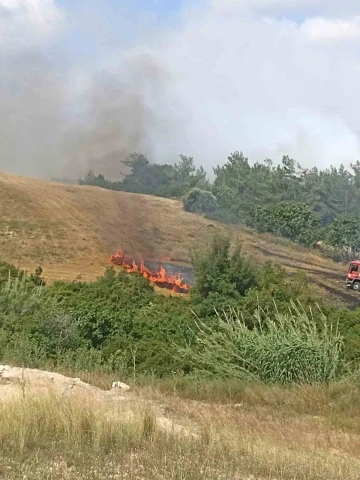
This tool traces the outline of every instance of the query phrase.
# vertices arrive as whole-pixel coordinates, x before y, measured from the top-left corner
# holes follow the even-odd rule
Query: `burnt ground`
[[[311,269],[304,268],[300,270],[305,272],[310,278],[311,283],[319,287],[329,295],[329,298],[342,306],[345,306],[351,310],[353,310],[360,307],[360,296],[359,292],[354,292],[345,286],[345,275],[340,275],[337,273],[326,273]]]
[[[309,280],[312,284],[320,289],[323,295],[328,295],[329,300],[343,307],[346,307],[352,310],[360,307],[360,293],[349,290],[345,285],[345,274],[341,275],[337,272],[333,272],[329,271],[325,272],[320,270],[303,266],[297,266],[289,272],[289,275],[294,275],[298,271],[302,271],[308,276]],[[194,275],[191,267],[185,267],[174,263],[164,262],[145,262],[145,265],[150,269],[156,271],[162,266],[165,268],[168,273],[173,275],[181,273],[183,279],[187,284],[192,285],[194,282]]]
[[[280,260],[282,266],[292,274],[298,271],[306,274],[313,285],[319,288],[322,294],[327,297],[330,301],[347,308],[353,310],[360,307],[360,295],[358,292],[354,292],[346,287],[345,283],[346,269],[341,274],[339,271],[332,268],[324,268],[309,266],[297,262],[295,258],[291,258],[287,255],[277,253],[275,256],[272,252],[260,247],[261,252],[264,256],[277,262]]]
[[[165,267],[167,274],[174,275],[181,274],[183,281],[189,285],[192,285],[194,281],[194,277],[192,268],[188,267],[181,266],[173,263],[165,262],[145,261],[144,263],[146,267],[153,271],[158,271],[161,267]]]

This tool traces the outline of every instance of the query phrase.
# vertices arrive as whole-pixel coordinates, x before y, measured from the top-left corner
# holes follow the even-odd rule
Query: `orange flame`
[[[110,262],[114,265],[120,266],[125,269],[129,273],[139,273],[153,283],[163,288],[167,288],[175,292],[179,292],[184,293],[189,291],[190,287],[183,279],[181,273],[173,275],[167,273],[165,267],[161,266],[158,271],[152,271],[144,265],[142,260],[139,264],[133,259],[124,255],[122,251],[119,251],[110,257]]]

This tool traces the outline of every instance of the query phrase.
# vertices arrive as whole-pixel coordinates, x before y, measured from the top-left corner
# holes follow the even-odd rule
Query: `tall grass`
[[[290,480],[319,480],[358,479],[360,463],[357,457],[360,439],[356,433],[336,431],[312,417],[295,415],[285,417],[272,408],[237,408],[222,406],[162,399],[174,418],[186,426],[180,430],[171,427],[171,422],[163,422],[155,416],[155,407],[134,398],[118,402],[115,397],[76,395],[66,398],[25,386],[24,394],[0,399],[0,478],[38,480],[46,479],[63,480],[93,479],[160,480],[166,479],[209,480],[277,479]],[[332,446],[343,449],[346,455],[328,455]]]
[[[274,318],[264,317],[264,312],[259,310],[256,315],[256,326],[252,329],[248,328],[239,312],[233,309],[228,312],[217,313],[218,321],[216,328],[210,327],[198,319],[197,326],[195,347],[178,348],[179,355],[187,357],[196,369],[203,374],[216,376],[222,378],[236,378],[261,381],[266,383],[287,385],[292,384],[308,384],[329,382],[337,377],[341,370],[342,364],[341,354],[343,341],[336,327],[328,324],[325,316],[321,315],[320,321],[316,321],[311,312],[307,313],[301,306],[292,303],[288,314],[275,313]]]
[[[124,404],[120,405],[112,404],[107,405],[105,401],[96,401],[91,395],[88,399],[85,395],[69,398],[65,398],[57,395],[50,390],[46,392],[26,391],[26,386],[23,394],[0,401],[0,452],[15,454],[27,454],[39,450],[69,452],[73,451],[92,452],[108,454],[113,451],[128,450],[140,446],[142,442],[154,436],[156,429],[156,421],[153,413],[148,407],[134,408]]]
[[[45,309],[48,308],[56,311],[56,300],[48,296],[45,288],[36,288],[25,276],[21,277],[13,278],[9,277],[8,281],[0,286],[0,310],[2,314],[8,314],[23,315],[32,314]]]

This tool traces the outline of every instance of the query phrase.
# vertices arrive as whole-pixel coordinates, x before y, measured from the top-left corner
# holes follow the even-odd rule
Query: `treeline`
[[[57,282],[48,286],[42,281],[40,268],[32,277],[4,263],[0,271],[0,358],[2,362],[48,369],[54,368],[74,371],[94,371],[114,373],[124,379],[134,375],[185,376],[247,377],[271,383],[312,383],[325,382],[358,370],[360,359],[359,355],[360,335],[359,327],[360,310],[350,311],[333,306],[321,298],[303,275],[288,276],[282,267],[269,262],[260,269],[242,253],[240,245],[231,250],[229,238],[215,237],[206,249],[193,252],[192,258],[195,277],[195,283],[189,299],[157,295],[146,279],[137,274],[129,274],[109,268],[104,275],[95,282]],[[339,334],[335,328],[339,321]]]
[[[317,168],[305,169],[288,156],[284,156],[279,166],[268,159],[261,163],[250,164],[248,159],[240,152],[235,152],[229,156],[225,164],[214,169],[215,180],[210,182],[203,167],[196,168],[193,158],[180,155],[180,161],[172,165],[152,163],[143,154],[131,154],[125,163],[130,168],[130,172],[122,181],[112,182],[100,174],[89,173],[78,183],[116,190],[173,198],[182,198],[186,211],[203,213],[209,218],[228,223],[240,223],[262,232],[267,232],[284,237],[306,246],[313,246],[322,241],[337,250],[347,252],[353,255],[360,250],[360,224],[359,217],[360,185],[360,162],[354,163],[348,171],[344,166],[322,170]]]
[[[79,185],[90,185],[113,190],[145,194],[169,198],[181,198],[192,189],[196,187],[206,190],[210,190],[211,186],[207,178],[205,170],[202,167],[196,168],[193,158],[182,155],[180,155],[180,161],[172,165],[151,163],[145,155],[136,153],[131,155],[125,160],[124,164],[130,168],[130,173],[121,181],[111,181],[107,179],[101,174],[96,175],[93,171],[89,171],[83,180],[79,180]]]

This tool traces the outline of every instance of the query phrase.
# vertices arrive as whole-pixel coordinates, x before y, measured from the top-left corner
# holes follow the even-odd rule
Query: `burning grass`
[[[145,265],[144,261],[138,261],[126,255],[120,250],[116,253],[110,256],[110,261],[112,264],[124,268],[129,273],[138,273],[160,288],[165,288],[177,293],[188,293],[191,286],[184,281],[181,273],[173,274],[168,273],[164,266],[160,266],[159,271],[153,271],[146,266]]]

